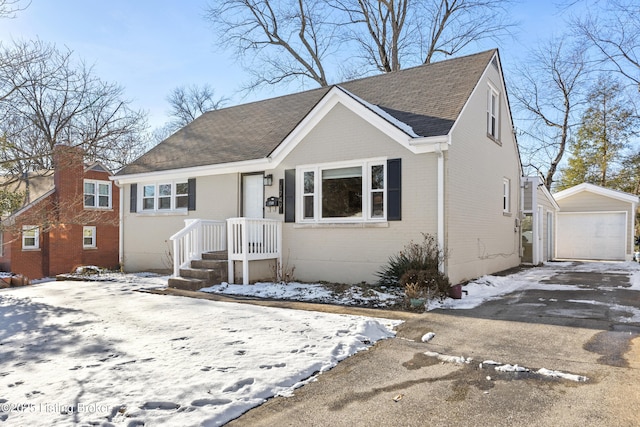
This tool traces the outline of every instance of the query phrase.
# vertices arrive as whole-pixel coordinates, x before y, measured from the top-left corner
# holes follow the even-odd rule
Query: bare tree
[[[206,17],[211,23],[217,35],[219,45],[226,48],[230,45],[235,49],[236,56],[242,61],[248,61],[246,67],[253,76],[253,81],[245,88],[250,90],[264,84],[286,83],[295,80],[305,81],[309,79],[321,86],[328,86],[328,80],[325,67],[326,56],[338,48],[335,28],[328,23],[331,12],[324,0],[218,0],[208,6]]]
[[[509,21],[508,10],[511,0],[281,0],[221,0],[209,6],[207,16],[217,33],[219,46],[234,47],[237,58],[250,61],[244,65],[254,78],[245,89],[253,89],[260,85],[309,80],[320,86],[327,86],[330,79],[327,72],[333,64],[351,76],[367,74],[374,70],[385,72],[396,71],[407,65],[429,63],[437,57],[455,55],[469,45],[488,38],[497,39],[506,35],[516,23]],[[361,58],[364,64],[344,59],[344,51],[352,57]]]
[[[423,63],[430,63],[437,54],[448,56],[454,55],[470,44],[489,38],[498,39],[509,34],[510,29],[517,25],[509,14],[510,0],[434,0],[419,3],[423,9],[418,11],[418,18],[421,23],[418,27],[428,29],[420,35]]]
[[[635,0],[609,0],[601,2],[595,2],[592,6],[593,12],[579,19],[574,20],[574,24],[580,35],[584,36],[596,49],[605,63],[611,66],[613,70],[621,74],[632,82],[640,91],[640,4]]]
[[[535,169],[544,176],[545,185],[548,189],[552,188],[555,175],[562,160],[575,128],[580,124],[580,114],[584,99],[585,84],[588,72],[585,48],[581,46],[571,46],[566,40],[556,39],[534,51],[528,59],[525,66],[518,70],[518,82],[511,87],[514,89],[512,93],[523,116],[520,121],[529,123],[528,129],[520,129],[526,136],[528,141],[522,144],[522,154],[527,157],[529,163],[524,165]]]
[[[100,161],[114,170],[126,164],[143,153],[146,148],[146,114],[129,108],[129,102],[123,98],[123,89],[118,85],[102,81],[94,75],[92,69],[74,59],[71,51],[58,49],[51,45],[37,41],[16,43],[14,47],[4,47],[0,53],[0,59],[14,57],[16,52],[31,52],[24,61],[2,63],[0,70],[0,81],[10,89],[0,101],[0,131],[4,134],[3,149],[0,153],[0,167],[9,173],[20,176],[25,172],[52,168],[52,148],[59,143],[83,147],[88,161]]]
[[[430,63],[437,55],[448,56],[455,55],[468,45],[487,38],[499,38],[508,34],[510,28],[517,24],[507,20],[507,13],[511,0],[434,0],[427,1],[409,0],[335,0],[328,2],[345,14],[348,19],[342,26],[346,29],[348,41],[355,42],[357,50],[368,65],[373,65],[378,71],[387,72],[397,71],[402,68],[402,64],[415,65],[422,63]]]
[[[26,2],[22,0],[0,0],[0,18],[14,18],[16,15],[16,13],[25,9],[29,6],[30,2]]]
[[[200,87],[196,85],[176,87],[168,96],[167,100],[170,106],[170,112],[171,120],[169,124],[170,128],[174,131],[185,126],[194,120],[203,113],[221,108],[228,99],[224,97],[215,99],[215,91],[210,85],[206,84]]]
[[[413,17],[409,6],[412,0],[336,0],[333,6],[345,14],[348,19],[344,25],[347,29],[347,39],[356,43],[365,61],[381,72],[389,72],[401,69],[401,59],[403,55],[407,54],[406,50],[412,45],[412,37],[417,34],[415,22],[407,21]]]
[[[178,130],[187,125],[204,113],[210,111],[220,109],[229,99],[225,97],[215,98],[215,91],[210,85],[206,84],[202,86],[193,85],[189,86],[181,86],[173,89],[166,99],[169,104],[169,111],[170,121],[163,126],[154,129],[151,134],[151,144],[154,145],[161,142]]]

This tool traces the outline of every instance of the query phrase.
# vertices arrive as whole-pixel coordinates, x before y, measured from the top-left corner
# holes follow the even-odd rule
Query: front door
[[[263,173],[257,174],[243,175],[242,180],[242,192],[243,196],[242,205],[242,216],[249,218],[264,218],[264,210],[263,206],[264,198]]]

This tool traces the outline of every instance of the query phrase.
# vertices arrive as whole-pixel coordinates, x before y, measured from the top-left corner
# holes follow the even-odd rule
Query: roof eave
[[[160,178],[167,180],[172,180],[192,178],[202,176],[219,175],[231,173],[235,173],[254,172],[260,169],[271,169],[274,167],[270,158],[251,159],[250,160],[212,165],[199,166],[195,167],[130,174],[122,175],[113,175],[108,178],[113,181],[118,185],[128,184],[140,182],[147,182],[154,181]]]

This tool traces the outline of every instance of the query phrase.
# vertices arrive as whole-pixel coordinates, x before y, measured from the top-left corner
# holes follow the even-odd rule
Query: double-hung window
[[[84,208],[102,208],[107,209],[112,207],[112,199],[111,182],[107,181],[89,180],[84,180]]]
[[[39,249],[39,227],[31,225],[24,225],[22,228],[22,249]]]
[[[168,211],[186,209],[188,206],[189,193],[188,184],[185,180],[184,182],[174,182],[147,184],[142,186],[142,192],[141,196],[142,202],[142,211]]]
[[[298,197],[301,201],[299,205],[301,210],[300,214],[301,222],[353,222],[380,221],[386,219],[386,160],[380,159],[355,162],[313,165],[298,168],[298,176],[301,181],[298,186],[299,190]]]
[[[499,140],[499,113],[500,109],[499,102],[499,95],[497,90],[491,86],[490,86],[487,92],[487,134],[494,139]]]
[[[506,178],[503,178],[503,213],[509,213],[511,212],[510,203],[510,179]]]
[[[96,248],[96,227],[94,226],[84,226],[83,229],[83,248],[87,249],[88,248]]]

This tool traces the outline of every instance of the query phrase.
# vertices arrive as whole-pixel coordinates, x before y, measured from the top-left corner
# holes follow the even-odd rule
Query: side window
[[[503,181],[503,212],[505,213],[509,213],[511,212],[510,205],[510,181],[508,178],[504,178]]]
[[[31,225],[26,225],[22,227],[22,249],[39,249],[39,227]]]
[[[146,185],[143,187],[142,202],[142,206],[143,210],[155,210],[155,185]]]
[[[385,169],[384,164],[379,164],[375,165],[370,165],[370,218],[385,218],[385,213],[384,209],[385,205],[384,195]]]
[[[314,171],[304,171],[303,174],[303,219],[313,219],[315,215],[314,213],[315,209],[314,206],[315,190],[314,192],[315,186],[314,178],[315,174]]]
[[[94,226],[84,226],[83,229],[83,248],[96,248],[96,227]]]
[[[493,87],[489,87],[487,94],[487,134],[494,139],[499,139],[499,114],[500,110],[499,99],[499,94]]]
[[[188,208],[189,192],[189,187],[187,182],[183,182],[179,183],[176,183],[175,200],[175,208],[177,209]]]

